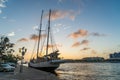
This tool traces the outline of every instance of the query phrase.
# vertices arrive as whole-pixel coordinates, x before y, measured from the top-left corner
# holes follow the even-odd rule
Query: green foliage
[[[13,53],[15,51],[12,49],[14,45],[13,43],[10,43],[10,41],[8,37],[2,36],[0,39],[0,55],[3,55],[7,53]]]
[[[8,37],[2,36],[0,39],[0,58],[2,61],[9,62],[16,62],[21,59],[21,57],[17,55],[15,56],[14,54],[13,56],[14,50],[13,51],[14,43],[10,43],[10,41]]]
[[[4,62],[12,62],[17,63],[18,60],[21,60],[21,57],[18,55],[14,56],[16,55],[10,54],[6,54],[8,55],[4,55],[3,58]]]

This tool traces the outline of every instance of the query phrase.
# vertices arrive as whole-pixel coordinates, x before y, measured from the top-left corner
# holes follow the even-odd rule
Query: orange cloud
[[[70,34],[69,37],[74,38],[84,37],[88,35],[88,31],[86,30],[81,29],[77,31]]]
[[[30,38],[32,40],[38,40],[39,36],[35,34],[32,34]],[[40,38],[45,38],[46,36],[46,34],[42,34]]]
[[[88,40],[84,40],[80,42],[76,42],[71,46],[74,47],[79,47],[81,45],[88,45],[89,41]]]
[[[87,50],[92,49],[90,48],[82,48],[84,49],[80,49],[84,51]]]
[[[62,45],[60,44],[49,44],[48,46],[49,48],[56,47],[62,47]],[[46,47],[46,46],[45,45],[45,47]]]
[[[71,46],[73,47],[77,47],[81,45],[81,43],[80,42],[76,42]]]
[[[29,40],[25,38],[24,38],[19,39],[17,42],[25,42]]]
[[[89,41],[87,40],[83,40],[81,43],[81,45],[88,45],[89,43]]]
[[[51,19],[51,20],[62,19],[66,17],[71,18],[69,19],[74,20],[76,16],[76,15],[79,13],[72,10],[66,10],[68,11],[60,10],[52,10]],[[43,16],[48,18],[49,13],[48,13]]]
[[[57,46],[55,45],[50,45],[49,43],[48,47],[51,48]]]
[[[96,54],[98,53],[94,50],[91,50],[91,54]]]
[[[38,35],[34,34],[32,34],[30,38],[32,40],[38,40]]]

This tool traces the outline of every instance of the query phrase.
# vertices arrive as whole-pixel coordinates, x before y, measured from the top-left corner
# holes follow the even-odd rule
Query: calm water
[[[56,71],[60,80],[120,80],[120,63],[64,63],[66,64],[62,64]]]

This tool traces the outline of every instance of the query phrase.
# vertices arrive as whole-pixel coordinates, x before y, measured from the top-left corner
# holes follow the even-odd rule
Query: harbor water
[[[58,76],[60,80],[120,80],[120,63],[64,63],[66,64],[61,64],[59,68],[56,70],[57,76]]]

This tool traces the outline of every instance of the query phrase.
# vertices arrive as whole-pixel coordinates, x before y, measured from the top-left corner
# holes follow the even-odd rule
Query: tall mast
[[[50,22],[51,10],[49,10],[49,16],[48,25],[48,29],[47,40],[47,44],[46,51],[46,55],[48,55],[48,50],[49,44],[49,40],[50,28]]]
[[[39,51],[40,39],[41,35],[42,23],[43,11],[44,10],[42,10],[40,22],[39,33],[38,41],[37,52],[37,60],[38,58]]]

